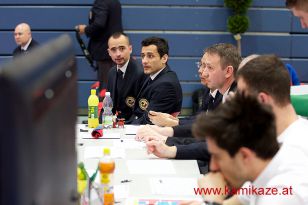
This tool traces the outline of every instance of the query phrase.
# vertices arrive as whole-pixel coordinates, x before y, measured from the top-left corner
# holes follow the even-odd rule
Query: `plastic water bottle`
[[[111,158],[110,153],[110,149],[108,148],[104,148],[103,152],[103,156],[99,162],[100,180],[100,196],[102,200],[103,198],[104,205],[114,205],[114,185],[113,176],[115,168],[115,163],[113,159]]]
[[[112,111],[113,105],[112,98],[110,96],[110,92],[106,92],[105,95],[105,97],[103,101],[103,118],[102,123],[104,128],[112,128],[113,126],[113,115]]]
[[[88,99],[88,127],[91,128],[95,128],[99,125],[98,112],[98,108],[99,100],[96,94],[96,90],[95,89],[91,89],[91,94]]]

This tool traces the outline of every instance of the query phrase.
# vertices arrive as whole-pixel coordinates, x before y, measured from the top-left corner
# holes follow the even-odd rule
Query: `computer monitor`
[[[0,205],[17,205],[21,204],[32,205],[68,205],[77,203],[76,190],[76,168],[75,127],[77,111],[77,102],[76,67],[71,38],[65,35],[18,58],[0,68],[0,167]]]

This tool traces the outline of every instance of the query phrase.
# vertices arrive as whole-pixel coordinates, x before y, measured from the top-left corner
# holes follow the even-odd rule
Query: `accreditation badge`
[[[125,100],[126,105],[129,107],[133,107],[135,103],[135,98],[130,96],[128,96]]]
[[[139,100],[139,106],[142,110],[146,110],[148,107],[149,106],[149,102],[147,101],[148,100],[143,98]]]

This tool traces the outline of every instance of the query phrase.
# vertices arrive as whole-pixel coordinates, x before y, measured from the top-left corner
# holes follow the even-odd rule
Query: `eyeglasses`
[[[205,69],[206,68],[206,64],[203,63],[199,61],[200,62],[195,62],[196,65],[198,69],[202,68],[200,69]]]

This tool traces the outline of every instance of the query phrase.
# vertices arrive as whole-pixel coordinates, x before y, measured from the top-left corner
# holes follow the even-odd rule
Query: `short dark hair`
[[[112,34],[109,38],[109,39],[112,38],[117,39],[121,37],[122,36],[124,36],[127,40],[130,46],[130,43],[131,45],[130,40],[127,34],[123,32],[116,32]]]
[[[238,71],[237,75],[237,79],[242,78],[247,85],[248,93],[257,93],[264,92],[271,96],[274,100],[277,105],[282,107],[290,103],[290,87],[291,83],[289,74],[284,64],[277,56],[273,55],[263,55],[251,60],[244,65],[243,68]]]
[[[169,48],[167,40],[163,39],[163,38],[152,36],[154,37],[150,37],[145,39],[141,42],[142,47],[146,46],[155,45],[157,48],[158,54],[159,52],[160,57],[164,56],[165,54],[169,55]]]
[[[226,43],[218,43],[220,44],[215,44],[209,47],[204,50],[204,53],[212,54],[216,54],[220,57],[221,61],[221,66],[224,68],[230,65],[233,67],[234,71],[234,76],[237,71],[238,67],[241,61],[241,57],[237,49],[234,45]]]
[[[198,116],[196,122],[193,126],[193,132],[196,137],[203,137],[213,139],[218,146],[228,152],[231,157],[234,157],[241,147],[246,147],[254,151],[259,158],[264,159],[270,159],[276,154],[279,149],[276,132],[275,119],[274,115],[268,105],[261,104],[255,97],[249,96],[239,93],[237,93],[232,99],[228,100],[223,104],[212,112],[203,113]]]
[[[308,12],[308,0],[286,0],[285,3],[287,8],[294,8],[292,7],[299,9],[299,8],[303,10]]]

